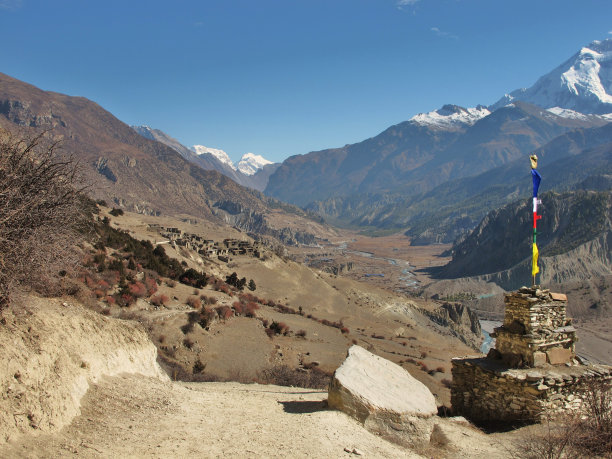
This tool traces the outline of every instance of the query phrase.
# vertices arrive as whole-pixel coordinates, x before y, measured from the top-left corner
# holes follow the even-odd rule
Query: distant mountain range
[[[489,107],[462,108],[450,104],[430,113],[419,114],[407,121],[391,127],[374,137],[352,145],[287,158],[271,177],[264,193],[304,207],[324,217],[331,223],[378,232],[405,231],[417,243],[451,242],[474,228],[488,211],[529,193],[529,171],[527,155],[537,150],[543,155],[541,166],[559,170],[553,163],[567,161],[566,156],[577,155],[604,142],[606,127],[612,120],[612,39],[591,43],[563,64],[537,81],[531,88],[514,91]],[[588,175],[607,166],[605,154],[587,160],[590,169],[579,168],[572,174],[563,173],[545,179],[543,187],[570,188]],[[555,177],[566,177],[564,182]]]
[[[175,139],[162,131],[143,125],[141,126],[131,126],[136,132],[146,138],[161,142],[177,151],[186,159],[198,165],[206,170],[215,170],[230,178],[238,184],[261,191],[266,187],[269,177],[280,165],[252,153],[246,153],[235,166],[225,151],[200,145],[194,145],[191,149],[183,145]]]
[[[175,140],[158,131],[151,130],[150,136],[140,135],[97,104],[85,98],[45,91],[0,73],[0,128],[13,132],[18,136],[34,135],[46,130],[50,138],[60,142],[62,154],[72,155],[78,162],[89,192],[95,199],[104,199],[110,205],[146,214],[164,214],[197,217],[235,226],[256,236],[269,236],[290,244],[301,242],[311,243],[314,239],[313,231],[325,232],[326,228],[318,224],[303,210],[267,197],[255,190],[244,187],[215,170],[207,170],[191,161],[199,156],[183,147]],[[271,223],[268,216],[273,214],[276,223]],[[163,137],[164,143],[157,140],[156,136]],[[305,232],[302,228],[310,228],[311,232]]]

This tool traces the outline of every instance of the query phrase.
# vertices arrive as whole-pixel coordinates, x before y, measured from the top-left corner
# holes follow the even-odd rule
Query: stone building
[[[503,324],[494,331],[496,346],[486,357],[458,358],[452,360],[452,373],[451,400],[453,412],[467,417],[476,422],[537,422],[544,413],[578,410],[582,403],[581,394],[591,381],[612,381],[612,367],[585,363],[575,355],[576,332],[566,314],[567,299],[565,295],[552,293],[545,289],[524,287],[505,296],[505,315]]]

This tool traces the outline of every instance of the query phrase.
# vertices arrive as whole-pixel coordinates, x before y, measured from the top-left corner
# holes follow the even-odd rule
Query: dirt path
[[[156,350],[143,328],[131,322],[108,318],[62,300],[30,297],[26,307],[3,312],[0,334],[0,458],[79,457],[164,457],[315,457],[332,458],[357,456],[351,451],[358,450],[362,456],[375,458],[422,457],[370,433],[359,423],[342,412],[325,409],[326,391],[231,383],[172,383],[155,362]],[[511,457],[505,435],[486,435],[473,428],[437,418],[443,432],[441,444],[423,452],[424,456],[440,458],[464,457],[489,459]]]
[[[0,448],[0,457],[59,457],[76,455],[80,457],[268,457],[349,457],[356,455],[345,452],[344,448],[360,450],[365,457],[419,457],[368,432],[358,423],[342,413],[325,409],[326,392],[274,386],[246,385],[231,383],[193,383],[187,384],[167,383],[137,375],[106,377],[90,389],[83,400],[82,414],[58,433],[23,438]]]

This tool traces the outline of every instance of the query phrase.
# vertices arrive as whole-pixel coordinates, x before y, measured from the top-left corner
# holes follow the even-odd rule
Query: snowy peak
[[[222,163],[226,165],[233,170],[237,170],[230,158],[225,151],[218,149],[211,148],[201,145],[195,145],[191,148],[196,154],[201,155],[206,154],[210,154]]]
[[[216,158],[219,162],[235,171],[239,172],[245,175],[250,176],[255,174],[265,166],[274,163],[259,155],[248,153],[244,154],[238,163],[234,164],[226,152],[222,150],[208,147],[201,145],[193,145],[192,150],[199,155],[209,154]]]
[[[517,90],[507,94],[489,108],[493,110],[505,105],[514,100],[521,100],[545,108],[558,107],[584,113],[597,114],[612,113],[612,38],[601,41],[595,41],[583,48],[577,53],[558,67],[542,77],[530,88]]]
[[[490,111],[485,107],[480,105],[474,108],[465,108],[454,105],[444,105],[442,108],[428,113],[421,113],[411,118],[411,121],[421,125],[446,129],[458,128],[462,127],[471,126],[479,120],[489,115]]]
[[[612,121],[612,113],[608,114],[599,115],[587,114],[580,113],[573,110],[557,107],[553,107],[546,110],[555,115],[563,118],[587,121],[595,121],[599,120],[609,122],[607,121]]]
[[[266,165],[272,164],[274,163],[264,158],[260,155],[252,154],[254,153],[246,153],[241,159],[238,163],[237,168],[239,171],[246,175],[254,175],[257,171],[261,169]]]

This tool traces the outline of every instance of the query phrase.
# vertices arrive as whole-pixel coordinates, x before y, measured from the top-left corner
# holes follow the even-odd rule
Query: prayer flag
[[[538,250],[536,243],[533,243],[533,247],[532,266],[532,277],[536,277],[534,276],[539,272],[538,261],[538,257],[539,253]]]
[[[538,193],[539,185],[540,185],[541,177],[537,170],[532,168],[531,172],[532,176],[533,190],[533,197],[536,198]]]

